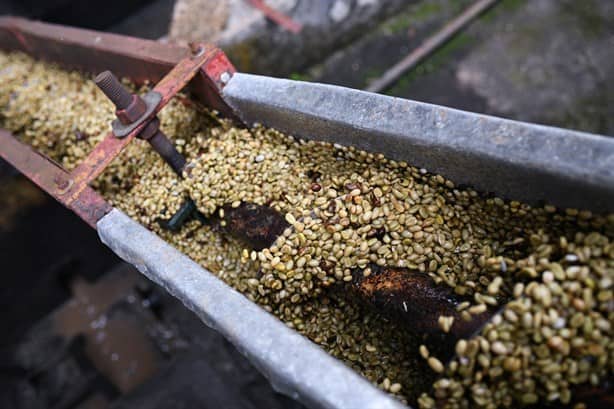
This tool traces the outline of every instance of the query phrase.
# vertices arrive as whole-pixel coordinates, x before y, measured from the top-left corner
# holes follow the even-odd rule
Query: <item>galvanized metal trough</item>
[[[158,86],[167,100],[189,81],[190,90],[205,104],[247,125],[260,123],[300,137],[329,141],[381,153],[443,175],[460,184],[469,185],[480,191],[531,203],[547,202],[557,206],[587,209],[597,212],[614,212],[614,138],[513,121],[339,87],[237,73],[221,52],[213,47],[206,47],[191,57],[188,49],[144,40],[5,17],[0,19],[0,49],[19,50],[38,58],[94,73],[109,69],[136,82],[164,80]],[[379,390],[349,368],[297,333],[117,209],[113,209],[86,184],[103,169],[105,160],[88,159],[78,172],[69,173],[36,154],[5,131],[0,131],[0,155],[97,229],[100,239],[118,255],[179,299],[208,325],[222,333],[268,377],[275,388],[313,408],[400,408],[405,406]],[[110,134],[108,143],[99,152],[116,154],[130,141],[119,144]],[[184,69],[170,70],[181,61]]]

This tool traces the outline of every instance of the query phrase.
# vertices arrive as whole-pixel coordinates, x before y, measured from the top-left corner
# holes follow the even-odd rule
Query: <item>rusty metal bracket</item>
[[[214,47],[202,46],[198,48],[198,53],[183,59],[162,78],[150,93],[147,110],[128,131],[120,132],[124,135],[120,139],[111,131],[71,173],[67,171],[57,164],[16,139],[7,131],[0,129],[0,155],[44,190],[64,205],[72,210],[91,226],[95,228],[98,220],[111,210],[112,206],[89,186],[137,135],[141,133],[155,119],[158,112],[201,71],[203,65],[219,58],[219,50]]]
[[[147,124],[170,100],[176,94],[194,77],[204,63],[215,54],[217,49],[208,49],[207,52],[183,59],[154,87],[153,91],[161,94],[161,100],[152,112],[137,126],[124,137],[120,139],[115,137],[114,133],[110,132],[93,150],[86,158],[71,174],[75,181],[74,192],[90,182],[102,173],[105,169],[138,134],[144,129]]]

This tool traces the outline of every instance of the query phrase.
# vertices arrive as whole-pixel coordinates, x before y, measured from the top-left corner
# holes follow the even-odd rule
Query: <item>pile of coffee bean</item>
[[[459,188],[443,176],[355,148],[299,139],[265,127],[241,128],[177,97],[160,114],[162,129],[191,162],[182,180],[143,142],[135,140],[94,185],[106,199],[177,247],[197,262],[370,379],[374,383],[403,400],[425,407],[510,407],[549,402],[572,402],[577,385],[599,385],[614,369],[614,347],[612,341],[614,258],[614,215],[597,215],[581,210],[531,206]],[[114,109],[88,77],[35,61],[21,54],[0,54],[0,125],[71,170],[109,131]],[[449,287],[469,300],[458,307],[466,320],[490,307],[501,311],[475,337],[457,342],[455,356],[447,363],[403,330],[401,325],[363,307],[344,288],[357,270],[368,277],[371,265],[402,267],[427,273],[440,285]],[[290,227],[269,247],[257,252],[211,227],[192,220],[177,233],[162,230],[156,220],[169,218],[189,196],[205,216],[216,216],[224,205],[237,207],[244,203],[267,205],[283,214]],[[453,325],[448,316],[438,320],[443,330]]]

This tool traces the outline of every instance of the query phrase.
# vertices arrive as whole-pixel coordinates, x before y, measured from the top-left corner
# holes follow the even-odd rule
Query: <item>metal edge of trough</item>
[[[204,323],[222,334],[266,376],[276,390],[293,398],[312,408],[333,409],[403,409],[405,405],[376,388],[360,375],[270,314],[154,234],[116,208],[97,222],[97,230],[102,242],[124,260],[132,264],[142,273],[181,301],[201,318]]]
[[[229,80],[223,91],[223,97],[246,124],[260,123],[298,137],[320,140],[355,146],[368,151],[385,154],[389,158],[406,161],[411,164],[445,176],[459,185],[468,185],[483,193],[494,193],[504,198],[535,204],[546,202],[560,207],[586,209],[601,213],[614,212],[614,138],[558,128],[515,121],[409,100],[392,97],[331,85],[303,82],[238,73]]]

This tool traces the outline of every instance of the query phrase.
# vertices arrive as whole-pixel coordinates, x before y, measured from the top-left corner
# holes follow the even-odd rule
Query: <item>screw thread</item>
[[[103,92],[115,105],[118,110],[124,109],[128,107],[132,101],[133,96],[119,81],[110,71],[104,71],[97,76],[94,80],[96,84]]]

